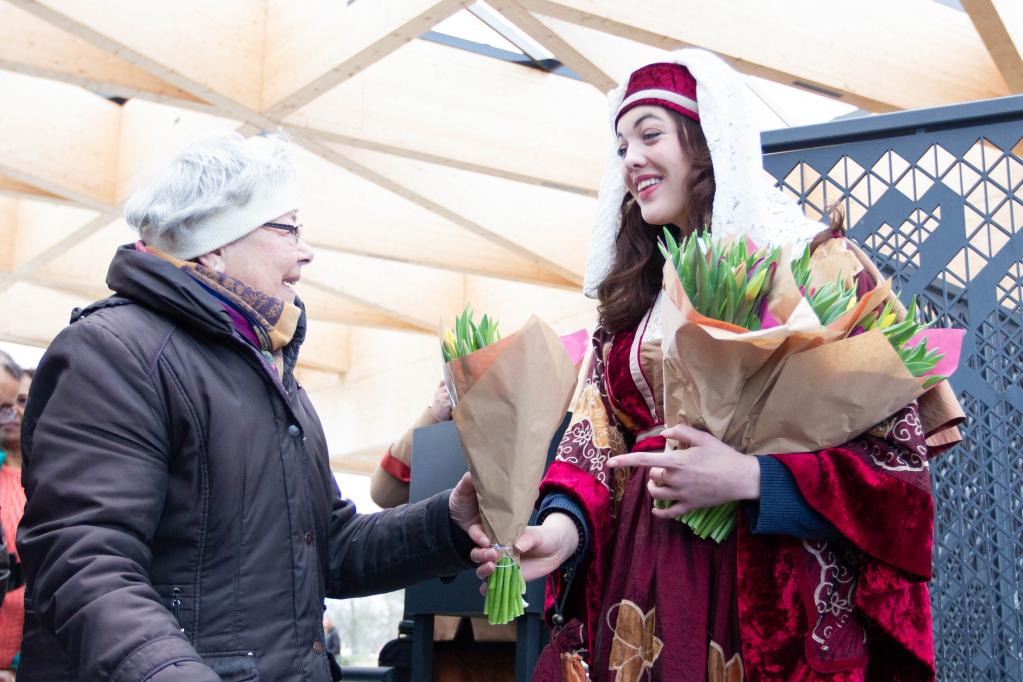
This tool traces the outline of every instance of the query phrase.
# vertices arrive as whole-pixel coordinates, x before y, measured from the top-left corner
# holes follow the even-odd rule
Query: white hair
[[[215,215],[232,211],[247,204],[255,193],[286,186],[294,180],[295,168],[290,157],[291,143],[282,135],[265,135],[246,138],[235,131],[206,137],[192,143],[165,169],[127,201],[124,208],[125,221],[138,232],[144,243],[171,246],[191,242],[193,229]]]

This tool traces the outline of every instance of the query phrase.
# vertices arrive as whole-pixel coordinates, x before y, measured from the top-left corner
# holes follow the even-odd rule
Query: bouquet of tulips
[[[477,325],[473,320],[471,308],[467,305],[462,313],[456,317],[454,327],[445,332],[442,344],[442,353],[445,362],[449,362],[457,358],[463,357],[494,343],[501,339],[497,322],[491,319],[485,314]]]
[[[736,449],[749,454],[816,450],[845,443],[913,401],[954,369],[961,337],[928,333],[916,319],[916,302],[903,314],[886,281],[859,296],[852,276],[836,264],[850,264],[849,253],[825,249],[817,258],[808,248],[793,262],[783,248],[758,249],[749,242],[694,235],[678,243],[666,229],[661,248],[665,257],[664,282],[666,301],[662,307],[665,413],[668,426],[683,422],[706,430]],[[679,517],[700,537],[723,541],[735,527],[737,504],[727,503],[714,508],[694,510]]]
[[[915,377],[925,378],[922,388],[927,389],[946,379],[943,375],[935,373],[935,369],[946,354],[937,348],[929,347],[924,332],[932,323],[922,324],[918,321],[917,303],[914,296],[905,312],[901,314],[892,298],[886,299],[881,308],[867,311],[866,316],[856,322],[848,336],[853,336],[875,329],[879,329],[899,356],[908,371]],[[810,275],[811,252],[808,245],[800,258],[791,263],[793,276],[821,323],[826,326],[833,323],[845,314],[854,309],[858,301],[855,284],[840,277],[816,287],[811,286]]]
[[[526,587],[513,545],[527,524],[536,499],[550,441],[564,417],[575,388],[578,358],[571,357],[564,342],[541,319],[532,316],[519,331],[502,340],[496,321],[485,315],[476,323],[468,306],[456,319],[454,327],[444,332],[441,340],[445,380],[454,405],[452,415],[477,490],[481,519],[486,533],[502,555],[490,577],[483,611],[491,624],[503,624],[522,614],[526,604],[523,597]]]

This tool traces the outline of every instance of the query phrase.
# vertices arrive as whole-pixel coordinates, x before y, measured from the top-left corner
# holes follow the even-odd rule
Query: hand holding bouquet
[[[444,333],[442,341],[445,380],[454,405],[453,418],[477,491],[482,522],[487,536],[503,554],[489,580],[484,612],[492,624],[506,623],[523,613],[525,585],[513,545],[525,527],[536,500],[550,442],[566,411],[576,384],[576,360],[570,358],[561,339],[540,319],[532,316],[519,331],[501,340],[497,322],[485,316],[476,324],[468,307],[456,320],[454,328]]]
[[[851,275],[836,272],[838,262],[849,263],[848,252],[824,250],[819,258],[807,250],[792,264],[781,249],[759,250],[747,243],[693,235],[678,245],[667,233],[661,250],[665,253],[664,286],[666,298],[662,311],[666,427],[684,423],[702,428],[740,452],[755,454],[817,450],[847,442],[915,399],[956,365],[941,350],[957,359],[959,337],[927,333],[915,319],[915,303],[903,320],[887,281],[858,297]],[[722,541],[733,530],[736,520],[735,503],[695,511],[680,517],[700,536]]]

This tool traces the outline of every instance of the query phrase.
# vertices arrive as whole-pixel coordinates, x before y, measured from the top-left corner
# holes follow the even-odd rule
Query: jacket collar
[[[138,251],[130,244],[118,248],[108,270],[106,282],[109,288],[120,296],[167,316],[183,326],[204,334],[223,337],[232,337],[236,334],[233,322],[220,301],[189,275],[169,262],[154,255]],[[301,312],[292,340],[283,350],[286,372],[293,370],[301,344],[305,339],[307,319],[304,304],[296,297],[295,304]]]

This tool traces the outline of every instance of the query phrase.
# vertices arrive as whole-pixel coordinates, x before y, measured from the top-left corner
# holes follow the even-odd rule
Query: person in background
[[[450,398],[443,382],[440,382],[429,405],[406,432],[389,448],[372,474],[370,492],[372,500],[381,508],[390,508],[408,502],[411,465],[413,433],[416,429],[451,420],[452,409]]]
[[[340,655],[340,637],[330,617],[325,614],[323,622],[325,637],[325,649],[331,654],[336,657]]]
[[[3,451],[0,467],[0,520],[6,545],[5,553],[12,553],[9,561],[12,566],[16,563],[15,535],[24,510],[25,496],[21,481],[21,421],[31,381],[31,371],[22,369],[6,352],[0,351],[0,441]],[[20,652],[24,614],[24,586],[6,591],[0,611],[0,682],[13,678]]]

